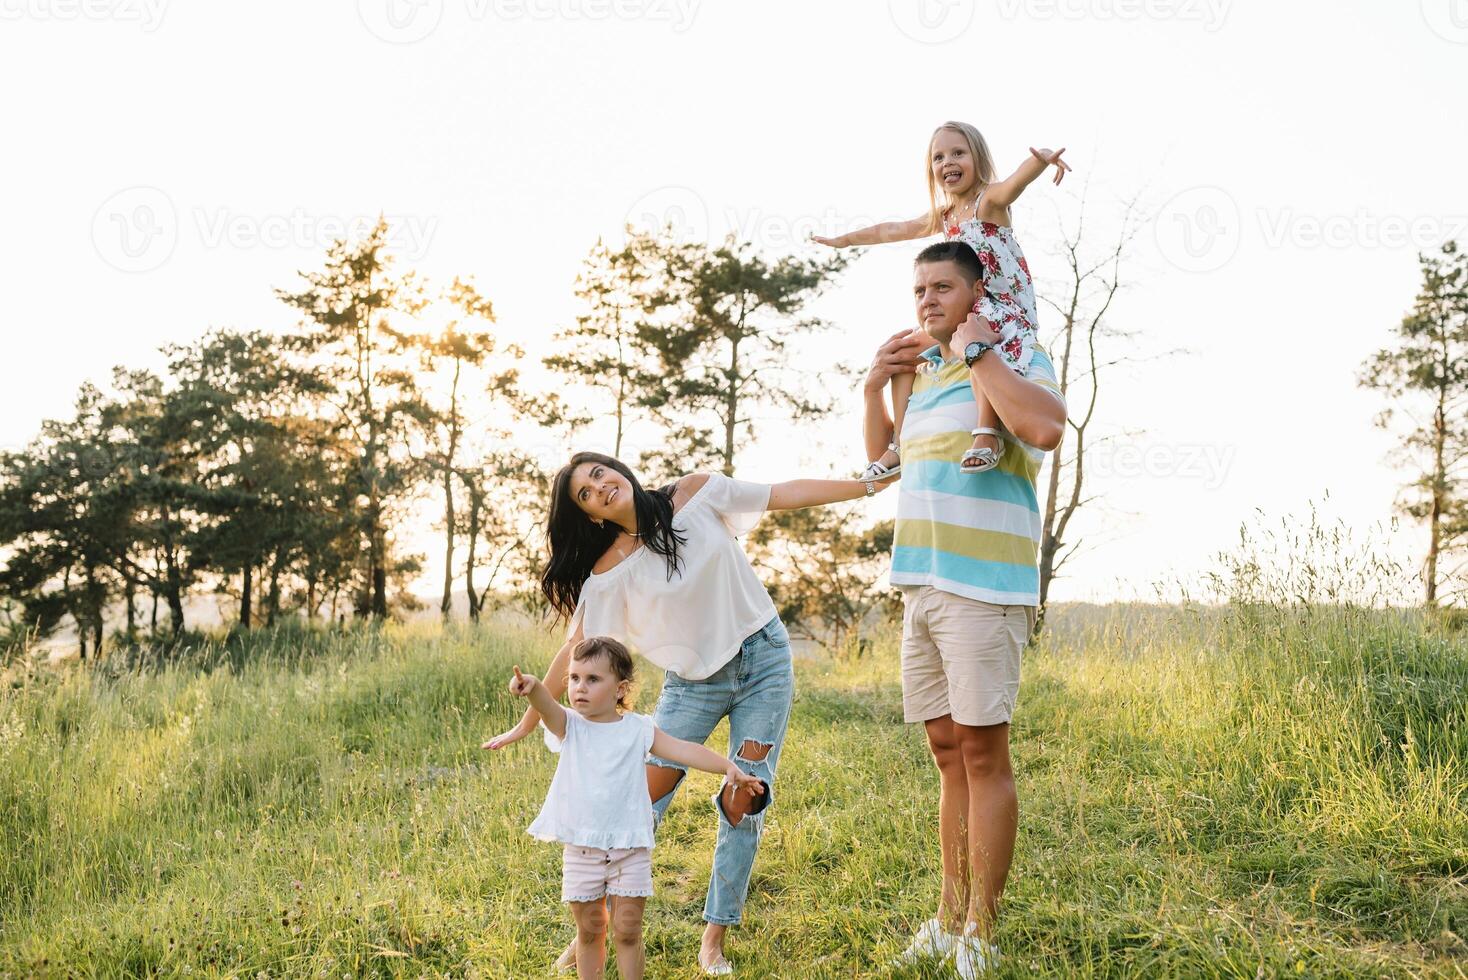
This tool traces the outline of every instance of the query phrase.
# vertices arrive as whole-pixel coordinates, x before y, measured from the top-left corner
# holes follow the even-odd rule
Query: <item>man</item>
[[[920,355],[934,367],[918,373],[899,442],[904,447],[891,581],[904,592],[904,620],[901,656],[905,721],[922,723],[940,775],[939,823],[943,878],[938,917],[922,924],[902,959],[908,963],[926,956],[953,956],[960,976],[970,978],[998,962],[992,939],[998,903],[1011,864],[1019,809],[1009,754],[1009,727],[1018,689],[1021,652],[1033,629],[1038,601],[1037,552],[1041,525],[1035,482],[1045,453],[1060,445],[1067,414],[1048,355],[1037,347],[1026,377],[1019,376],[989,349],[1000,338],[972,309],[982,287],[980,261],[968,245],[955,240],[926,247],[914,266],[914,294],[920,330],[896,335],[879,351],[866,379],[864,437],[869,458],[877,458],[894,433],[883,395],[893,374],[913,371],[924,333],[938,344]],[[1001,419],[1008,444],[998,466],[981,473],[963,473],[958,466],[978,417],[973,385],[983,392]]]

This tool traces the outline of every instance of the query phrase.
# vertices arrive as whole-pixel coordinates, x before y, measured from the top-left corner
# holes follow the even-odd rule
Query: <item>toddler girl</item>
[[[569,712],[562,707],[535,676],[522,674],[516,665],[510,693],[528,699],[545,723],[547,747],[561,755],[544,806],[527,831],[537,839],[564,843],[562,901],[569,903],[577,927],[576,966],[580,978],[602,978],[605,960],[606,904],[609,899],[616,958],[621,978],[643,977],[642,920],[645,900],[652,895],[651,852],[654,826],[644,767],[648,754],[687,766],[725,775],[728,783],[757,796],[765,791],[763,783],[711,749],[672,737],[655,727],[650,717],[624,710],[633,675],[633,660],[626,647],[610,637],[590,637],[574,647],[567,669]]]

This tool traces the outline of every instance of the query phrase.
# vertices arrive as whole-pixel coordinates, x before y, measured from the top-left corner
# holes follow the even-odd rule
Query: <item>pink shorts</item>
[[[628,897],[649,897],[653,895],[651,848],[605,849],[566,843],[563,855],[562,902],[598,901],[608,895]]]

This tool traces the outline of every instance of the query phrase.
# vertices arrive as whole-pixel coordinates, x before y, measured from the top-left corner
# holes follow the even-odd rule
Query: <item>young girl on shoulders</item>
[[[975,250],[983,267],[982,294],[973,309],[1001,336],[993,351],[1009,368],[1024,376],[1035,344],[1038,321],[1034,289],[1029,268],[1012,228],[1009,209],[1026,187],[1053,165],[1056,185],[1071,168],[1060,158],[1064,150],[1035,149],[1009,178],[996,182],[993,160],[983,135],[971,124],[949,121],[939,126],[930,139],[926,169],[930,206],[926,214],[910,220],[878,224],[834,238],[812,236],[812,241],[835,248],[910,240],[942,232],[947,240],[961,239]],[[966,474],[980,473],[995,467],[1004,453],[999,417],[982,392],[974,385],[978,416],[972,447],[961,457],[960,470]],[[883,479],[897,475],[900,469],[899,436],[914,381],[912,374],[899,374],[892,381],[894,436],[885,453],[862,471],[861,479]]]
[[[510,693],[527,699],[544,721],[547,745],[561,756],[543,808],[527,831],[538,839],[563,843],[562,901],[570,904],[577,931],[576,966],[579,978],[601,978],[604,970],[608,896],[618,972],[624,980],[641,980],[644,968],[642,925],[645,900],[653,894],[651,862],[654,823],[644,766],[648,755],[725,776],[728,783],[755,796],[765,792],[763,783],[711,749],[666,735],[649,717],[625,710],[635,664],[625,645],[608,637],[588,637],[574,648],[567,671],[570,710],[565,710],[538,679],[515,668]]]

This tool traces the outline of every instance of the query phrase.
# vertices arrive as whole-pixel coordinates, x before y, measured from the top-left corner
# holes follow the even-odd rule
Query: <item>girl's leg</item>
[[[977,427],[999,429],[1001,420],[976,381],[971,376],[970,380],[978,410]],[[981,434],[973,438],[972,448],[977,449],[988,448],[997,454],[999,450],[999,438],[993,435]]]
[[[570,902],[577,929],[577,935],[574,943],[577,974],[580,980],[599,980],[603,977],[605,961],[606,913],[603,900],[588,902]]]
[[[642,980],[645,966],[645,957],[642,930],[644,910],[646,899],[641,897],[610,896],[612,935],[620,980]]]
[[[777,618],[746,640],[736,661],[740,663],[739,693],[730,712],[730,756],[745,770],[765,782],[767,792],[757,799],[726,787],[714,798],[720,825],[704,916],[709,925],[705,932],[701,960],[706,967],[723,958],[723,939],[727,927],[740,922],[767,808],[772,803],[777,766],[786,733],[794,691],[794,678],[788,634]]]
[[[914,387],[915,374],[898,374],[893,377],[890,384],[891,388],[893,427],[892,443],[900,446],[900,436],[907,407]],[[881,458],[881,462],[889,467],[897,464],[900,456],[889,449]]]

